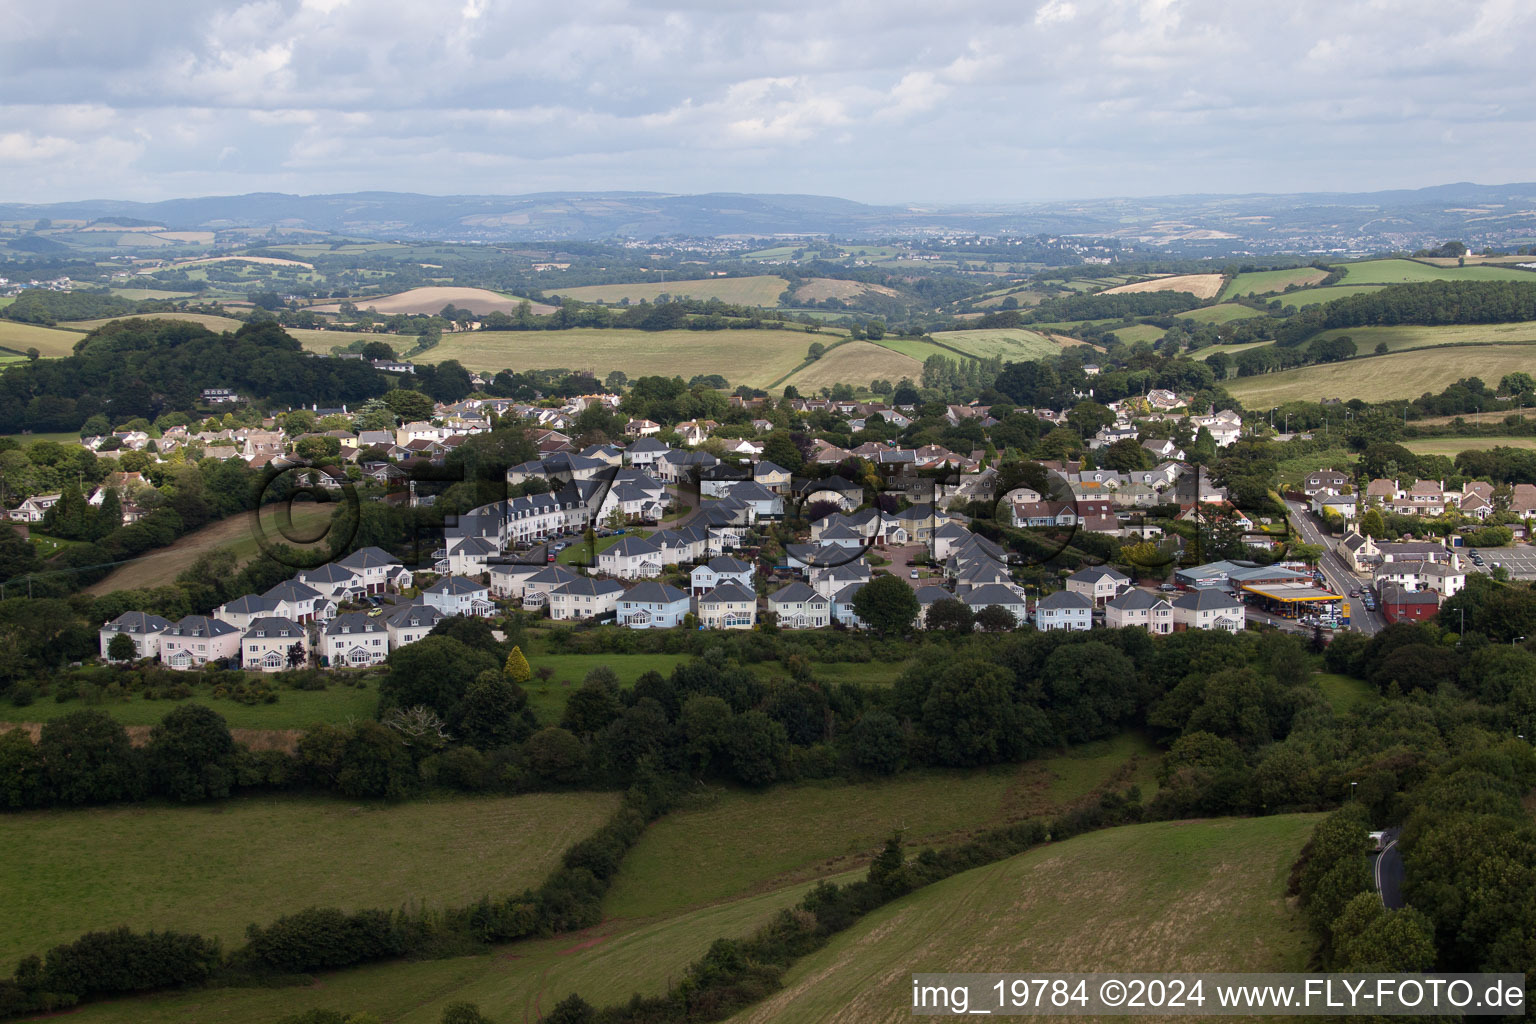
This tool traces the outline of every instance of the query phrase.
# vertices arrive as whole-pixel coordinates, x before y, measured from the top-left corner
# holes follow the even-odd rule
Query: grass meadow
[[[778,296],[788,287],[788,281],[777,275],[759,275],[747,277],[596,285],[549,289],[550,294],[590,302],[618,303],[627,298],[630,302],[653,301],[661,294],[704,300],[715,298],[729,304],[773,307],[778,305]]]
[[[1380,357],[1358,358],[1335,364],[1322,364],[1251,377],[1231,379],[1223,383],[1229,393],[1250,408],[1268,408],[1291,400],[1316,401],[1326,397],[1359,398],[1368,402],[1417,397],[1427,392],[1437,393],[1460,378],[1474,376],[1495,383],[1505,374],[1516,371],[1529,372],[1533,362],[1533,350],[1516,344],[1494,345],[1463,344],[1452,351],[1431,349],[1404,351]],[[1351,336],[1359,343],[1360,331],[1350,331]]]
[[[242,798],[203,806],[145,805],[7,814],[0,818],[0,958],[5,964],[91,930],[127,924],[137,929],[176,929],[220,937],[227,947],[238,944],[246,926],[311,906],[338,906],[349,909],[411,905],[444,906],[539,884],[569,845],[593,831],[619,804],[618,794],[562,793],[499,797],[447,797],[392,804],[321,797]]]
[[[1199,323],[1209,323],[1220,324],[1265,315],[1261,312],[1236,303],[1223,303],[1212,306],[1204,307],[1174,315]]]
[[[906,376],[917,381],[921,375],[922,365],[920,360],[870,341],[853,341],[831,349],[822,358],[784,379],[783,383],[795,385],[803,395],[811,395],[823,388],[830,388],[839,383],[847,383],[856,387],[865,386],[878,378],[895,382]]]
[[[1536,343],[1536,321],[1512,323],[1426,326],[1408,325],[1333,329],[1323,333],[1322,337],[1350,336],[1360,354],[1372,354],[1378,344],[1385,342],[1390,353],[1443,345],[1512,344]]]
[[[1319,815],[1285,815],[1265,818],[1159,822],[1100,831],[1036,849],[947,879],[878,909],[791,968],[781,991],[730,1019],[741,1024],[792,1019],[803,1024],[836,1021],[889,1024],[911,1020],[909,975],[915,971],[1304,971],[1314,941],[1299,912],[1285,897],[1287,875]]]
[[[1291,285],[1304,286],[1316,284],[1327,276],[1327,272],[1313,267],[1300,267],[1238,274],[1223,291],[1221,297],[1226,300],[1251,294],[1264,295],[1281,292]]]
[[[1443,437],[1431,438],[1404,439],[1398,443],[1418,455],[1441,455],[1453,457],[1464,451],[1483,451],[1501,447],[1520,449],[1536,449],[1536,438],[1526,437]]]
[[[1052,357],[1061,353],[1063,347],[1060,342],[1037,331],[1018,328],[1001,328],[939,332],[933,335],[936,341],[979,358],[989,358],[1000,356],[1006,360],[1028,360]]]
[[[138,319],[176,320],[196,323],[216,332],[235,331],[244,326],[244,322],[231,317],[225,317],[211,314],[154,312],[120,317],[71,322],[62,326],[81,331],[91,331],[115,320]]]
[[[1536,281],[1536,273],[1513,268],[1492,266],[1442,267],[1405,259],[1387,259],[1348,264],[1344,280],[1345,284],[1393,284],[1442,280],[1453,281],[1491,280]]]
[[[74,346],[85,336],[80,331],[57,327],[53,328],[7,320],[0,320],[0,348],[24,355],[29,348],[36,348],[42,357],[65,357],[73,354]]]

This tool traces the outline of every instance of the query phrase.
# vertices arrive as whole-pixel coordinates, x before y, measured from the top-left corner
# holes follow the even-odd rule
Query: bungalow
[[[590,619],[616,611],[621,597],[625,592],[624,586],[615,580],[580,577],[550,592],[548,602],[552,619],[566,621]]]
[[[690,600],[688,594],[671,586],[649,579],[623,594],[618,601],[617,616],[620,624],[632,628],[666,628],[680,625],[690,609]]]
[[[694,595],[707,594],[726,583],[734,583],[749,590],[754,587],[754,570],[751,563],[723,555],[711,559],[706,563],[695,567],[690,574],[690,589]]]
[[[1139,627],[1152,634],[1167,634],[1173,632],[1173,607],[1167,599],[1155,596],[1143,590],[1130,589],[1105,604],[1105,623],[1108,628],[1122,628]]]
[[[334,668],[349,667],[356,668],[379,664],[385,661],[389,652],[387,626],[377,618],[361,613],[351,613],[337,616],[325,626],[322,638],[322,650],[329,666]]]
[[[237,658],[240,651],[241,631],[228,623],[207,616],[189,615],[161,632],[159,636],[161,661],[171,668],[181,670],[200,666],[212,660]]]
[[[605,574],[628,579],[648,578],[659,575],[666,562],[658,545],[643,537],[626,535],[617,542],[599,553],[597,558],[599,571]]]
[[[450,575],[443,577],[422,592],[423,603],[436,609],[446,616],[462,615],[467,616],[489,617],[495,611],[487,586],[466,577]]]
[[[301,666],[307,661],[310,646],[306,628],[286,617],[263,617],[253,620],[245,630],[240,642],[241,667],[251,671],[274,672]]]
[[[1028,621],[1028,612],[1026,600],[1020,593],[1008,585],[1000,583],[990,583],[967,590],[960,598],[976,613],[989,606],[998,606],[1009,612],[1013,618],[1015,625],[1022,625]]]
[[[1114,598],[1131,585],[1131,579],[1126,574],[1106,566],[1084,568],[1066,578],[1066,590],[1087,596],[1097,605]]]
[[[1014,503],[1012,515],[1013,519],[1012,525],[1018,528],[1035,527],[1068,527],[1076,525],[1078,517],[1073,503],[1064,501],[1039,501],[1035,502]]]
[[[1192,629],[1219,629],[1234,633],[1241,632],[1245,624],[1245,613],[1241,601],[1224,590],[1213,588],[1204,588],[1183,593],[1173,602],[1174,612],[1174,631]]]
[[[42,521],[47,510],[57,503],[61,497],[61,493],[50,493],[52,494],[35,495],[27,498],[14,509],[10,510],[9,517],[12,521],[32,523],[37,523]]]
[[[1082,594],[1067,590],[1061,590],[1048,595],[1037,602],[1035,610],[1035,625],[1040,630],[1067,630],[1086,631],[1092,628],[1093,601]]]
[[[830,624],[831,604],[829,599],[813,590],[807,584],[796,581],[770,595],[767,600],[769,610],[775,613],[781,626],[794,629],[821,628]]]
[[[757,600],[755,591],[727,576],[724,581],[699,598],[697,604],[700,624],[706,628],[731,629],[750,629],[757,621]]]
[[[164,618],[139,611],[127,611],[102,626],[99,633],[101,659],[109,659],[108,649],[112,640],[119,635],[126,635],[134,641],[136,652],[135,659],[154,657],[160,650],[159,639],[162,633],[171,627],[172,623]]]
[[[434,607],[420,603],[411,603],[397,608],[384,616],[389,650],[393,651],[422,639],[445,617]]]

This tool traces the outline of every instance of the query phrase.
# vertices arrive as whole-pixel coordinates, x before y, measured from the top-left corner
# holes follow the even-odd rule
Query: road
[[[1321,546],[1326,552],[1318,561],[1318,567],[1323,573],[1331,588],[1349,601],[1351,618],[1349,627],[1370,636],[1381,630],[1386,624],[1379,611],[1366,611],[1359,598],[1348,598],[1349,591],[1361,588],[1362,582],[1348,567],[1334,549],[1334,542],[1303,503],[1287,501],[1293,523],[1306,543]]]
[[[1398,844],[1401,829],[1394,828],[1386,830],[1387,845],[1380,854],[1376,855],[1374,869],[1375,884],[1385,906],[1389,909],[1401,909],[1405,904],[1401,891],[1404,875],[1404,867]]]

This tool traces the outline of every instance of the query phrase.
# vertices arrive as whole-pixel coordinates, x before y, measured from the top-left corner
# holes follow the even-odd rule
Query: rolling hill
[[[1381,356],[1359,357],[1339,363],[1321,364],[1225,381],[1223,386],[1250,409],[1266,409],[1291,400],[1314,401],[1329,397],[1358,398],[1370,402],[1417,397],[1427,392],[1437,393],[1460,378],[1476,376],[1495,383],[1505,374],[1518,371],[1529,372],[1533,364],[1533,350],[1525,345],[1465,344],[1453,349],[1414,349]]]

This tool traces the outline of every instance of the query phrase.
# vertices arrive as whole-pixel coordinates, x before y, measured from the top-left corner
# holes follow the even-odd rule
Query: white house
[[[57,503],[61,497],[61,493],[30,496],[14,509],[10,510],[9,517],[12,521],[32,523],[37,523],[42,521],[47,510]]]
[[[1002,583],[990,583],[967,590],[960,598],[975,613],[989,606],[1001,607],[1012,615],[1016,626],[1027,622],[1028,614],[1025,598],[1012,588]]]
[[[754,570],[751,563],[728,556],[721,555],[711,559],[706,563],[695,567],[690,574],[690,588],[693,594],[698,595],[706,594],[727,582],[733,582],[749,590],[754,587]]]
[[[659,547],[647,539],[632,535],[626,535],[609,547],[600,552],[597,557],[599,571],[605,574],[628,579],[647,578],[659,575],[665,562]]]
[[[279,584],[263,594],[262,598],[275,603],[271,613],[278,617],[288,618],[300,623],[328,619],[334,615],[336,603],[313,588],[296,580],[290,580]]]
[[[1106,565],[1081,569],[1066,579],[1066,590],[1087,596],[1096,604],[1101,604],[1119,595],[1123,590],[1131,585],[1131,579],[1125,574]]]
[[[1082,594],[1067,590],[1063,590],[1048,595],[1037,602],[1035,613],[1035,621],[1037,628],[1043,631],[1057,629],[1086,631],[1092,628],[1093,601]]]
[[[331,562],[313,569],[302,570],[296,576],[297,580],[327,598],[337,601],[354,600],[366,591],[366,586],[360,572],[336,562]]]
[[[280,615],[278,601],[253,594],[249,594],[214,608],[213,616],[242,630],[248,627],[251,622],[259,618]]]
[[[1105,619],[1107,628],[1141,628],[1152,634],[1162,635],[1173,632],[1173,608],[1169,601],[1140,590],[1130,589],[1106,603]]]
[[[646,581],[623,594],[618,601],[617,612],[618,623],[633,628],[666,628],[680,625],[690,609],[690,599],[686,593],[668,585],[654,581]]]
[[[807,584],[796,581],[770,595],[767,600],[769,610],[777,615],[779,624],[785,628],[821,628],[830,624],[831,604],[829,599],[813,590]]]
[[[494,606],[490,599],[489,588],[485,585],[463,576],[444,576],[422,592],[422,602],[447,616],[459,615],[487,617],[494,613]]]
[[[525,609],[535,609],[545,607],[549,594],[572,581],[579,578],[577,574],[557,564],[552,564],[545,569],[526,578],[522,586],[521,600]]]
[[[1240,632],[1245,627],[1245,612],[1240,600],[1223,590],[1215,588],[1203,588],[1181,594],[1174,602],[1174,631],[1189,629],[1219,629],[1234,633]]]
[[[1383,563],[1374,573],[1374,582],[1379,587],[1386,584],[1396,584],[1410,592],[1422,590],[1432,591],[1443,597],[1450,597],[1464,589],[1466,580],[1465,571],[1459,567],[1459,559],[1453,556],[1453,565],[1429,561],[1392,561]]]
[[[650,436],[645,436],[629,445],[624,451],[623,457],[626,464],[633,467],[646,467],[652,465],[671,450],[670,446]],[[656,424],[656,433],[661,429]]]
[[[135,659],[154,657],[160,651],[159,640],[161,634],[173,624],[163,617],[138,611],[128,611],[102,626],[99,633],[101,659],[109,659],[108,648],[112,640],[119,635],[127,635],[134,641],[136,652]]]
[[[549,563],[526,562],[528,563],[494,563],[489,570],[489,591],[494,598],[522,598],[524,585],[528,579],[546,569]]]
[[[734,629],[750,629],[757,621],[757,600],[755,591],[728,578],[698,599],[698,614],[701,625],[707,628]]]
[[[189,615],[166,629],[159,634],[161,662],[174,669],[190,669],[214,660],[236,658],[240,652],[241,631],[226,622],[205,616]]]
[[[364,667],[385,662],[389,652],[388,634],[386,626],[379,618],[360,613],[351,613],[336,616],[325,626],[322,638],[322,650],[331,667]]]
[[[276,672],[307,663],[310,645],[306,629],[290,619],[279,617],[264,617],[253,620],[244,631],[240,644],[241,663],[243,668],[251,671]],[[295,662],[293,648],[297,645],[303,653],[303,658]]]
[[[444,616],[437,609],[423,603],[413,603],[397,607],[384,616],[389,650],[393,651],[426,637]]]
[[[393,586],[397,590],[411,586],[411,574],[397,558],[376,547],[364,547],[339,560],[341,566],[358,572],[369,594],[378,594]]]
[[[552,591],[548,595],[548,603],[552,619],[565,621],[589,619],[616,611],[620,597],[625,593],[624,587],[615,580],[580,577]]]

